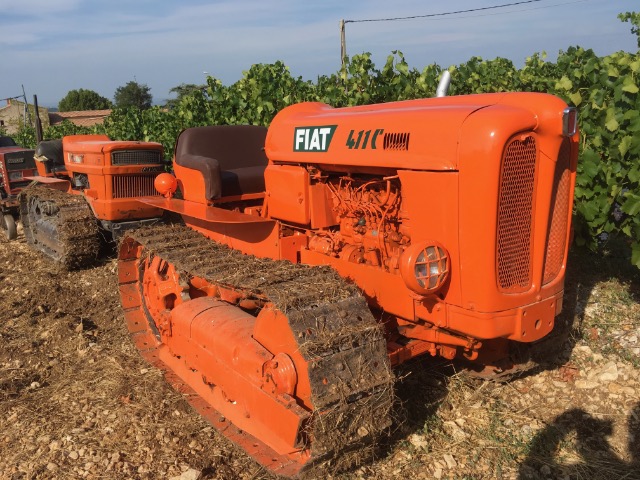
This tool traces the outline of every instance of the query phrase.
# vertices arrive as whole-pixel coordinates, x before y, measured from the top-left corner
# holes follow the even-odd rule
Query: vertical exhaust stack
[[[436,92],[436,97],[443,97],[447,96],[450,84],[451,79],[451,75],[449,71],[445,70],[442,74]]]
[[[38,103],[37,99],[37,95],[34,95],[33,99],[34,101],[35,119],[36,141],[38,145],[43,139],[43,135],[41,119],[40,119]]]

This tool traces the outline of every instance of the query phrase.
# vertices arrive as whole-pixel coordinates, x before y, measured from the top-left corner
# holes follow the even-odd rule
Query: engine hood
[[[340,166],[357,168],[368,167],[438,171],[450,171],[459,169],[457,153],[461,141],[477,141],[471,138],[461,138],[462,125],[474,112],[489,109],[483,113],[489,123],[487,131],[501,132],[501,138],[526,129],[535,129],[538,124],[537,117],[530,104],[520,107],[514,96],[523,95],[515,93],[499,93],[422,99],[367,106],[334,108],[322,103],[311,102],[294,105],[283,109],[274,119],[269,129],[266,141],[266,154],[273,163],[299,163]],[[493,110],[496,115],[486,114]]]

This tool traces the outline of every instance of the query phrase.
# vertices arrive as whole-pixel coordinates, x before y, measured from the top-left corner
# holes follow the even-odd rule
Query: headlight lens
[[[424,295],[436,292],[443,286],[448,277],[450,269],[448,252],[443,246],[436,242],[429,242],[410,246],[402,255],[400,265],[400,273],[406,285],[415,292]]]

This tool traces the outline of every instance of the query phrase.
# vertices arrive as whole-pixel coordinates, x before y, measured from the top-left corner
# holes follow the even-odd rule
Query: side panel
[[[402,222],[409,229],[412,244],[436,241],[443,245],[450,254],[450,280],[445,286],[443,292],[447,303],[461,305],[460,268],[459,231],[458,225],[459,209],[459,172],[426,172],[402,170],[398,172],[402,185],[403,205],[408,218]]]
[[[305,168],[296,166],[280,165],[269,165],[264,172],[269,213],[270,217],[306,226],[310,222],[309,199],[309,174]]]

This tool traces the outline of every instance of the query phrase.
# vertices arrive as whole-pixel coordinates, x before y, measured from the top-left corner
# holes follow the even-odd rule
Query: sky
[[[450,0],[443,2],[416,0],[324,0],[313,2],[282,0],[0,0],[0,99],[21,95],[23,85],[29,101],[37,94],[40,105],[54,107],[71,89],[91,89],[112,100],[116,89],[132,80],[150,87],[155,103],[161,104],[171,96],[170,89],[183,83],[203,84],[209,74],[228,85],[236,82],[252,64],[283,61],[294,75],[310,80],[337,72],[340,67],[340,20],[358,20],[429,15],[515,3],[520,0]],[[348,55],[370,52],[377,67],[381,68],[392,50],[401,50],[410,66],[420,69],[434,62],[444,67],[465,62],[474,56],[490,59],[504,56],[520,67],[531,53],[546,51],[551,62],[559,52],[573,45],[591,49],[601,56],[621,50],[637,52],[636,38],[630,31],[631,25],[617,19],[617,13],[640,10],[639,0],[537,0],[508,7],[442,16],[395,21],[346,23],[346,43]]]

